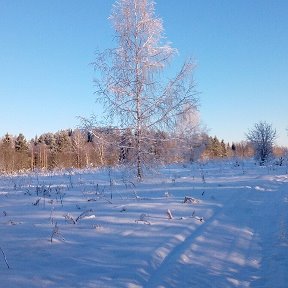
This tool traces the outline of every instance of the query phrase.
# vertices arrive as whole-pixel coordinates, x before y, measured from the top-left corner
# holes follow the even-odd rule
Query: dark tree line
[[[254,151],[252,145],[248,142],[243,141],[238,143],[232,143],[230,146],[230,143],[225,143],[223,139],[220,141],[216,136],[212,137],[211,136],[207,136],[205,143],[205,149],[202,154],[202,158],[209,159],[221,158],[230,157],[239,157],[243,158],[251,157],[254,155]]]
[[[20,134],[16,137],[7,134],[0,140],[0,171],[9,172],[24,170],[66,168],[70,167],[81,168],[89,166],[95,166],[104,165],[114,161],[113,159],[113,153],[108,153],[108,147],[102,147],[101,144],[91,140],[91,136],[86,132],[79,130],[62,130],[55,133],[46,133],[29,141],[27,141],[23,134]],[[104,153],[107,153],[104,163]],[[105,135],[106,139],[109,135]]]
[[[6,134],[0,141],[0,171],[9,173],[14,171],[44,169],[54,169],[77,168],[91,167],[112,166],[128,163],[135,158],[135,143],[137,139],[131,129],[122,130],[118,130],[110,128],[96,128],[90,131],[82,130],[78,129],[74,130],[62,130],[55,133],[45,133],[28,141],[22,133],[17,136]],[[160,131],[146,131],[150,134],[145,143],[147,147],[147,161],[152,162],[156,159],[163,163],[184,161],[183,145],[179,145],[179,140],[164,132]]]
[[[0,139],[0,172],[10,173],[25,170],[45,169],[44,170],[75,168],[79,168],[113,166],[130,163],[131,161],[135,161],[135,143],[137,140],[132,130],[128,129],[124,130],[118,130],[110,128],[96,128],[89,131],[77,129],[75,130],[68,129],[59,131],[55,133],[45,133],[28,141],[22,133],[17,136],[7,134]],[[230,144],[218,139],[216,136],[211,137],[204,133],[192,137],[188,137],[185,141],[161,131],[146,131],[150,134],[145,143],[148,153],[146,155],[148,161],[166,164],[168,163],[197,161],[199,159],[210,159],[230,157],[252,157],[256,155],[253,143],[244,141]],[[276,147],[273,151],[280,156],[283,154],[283,149]]]

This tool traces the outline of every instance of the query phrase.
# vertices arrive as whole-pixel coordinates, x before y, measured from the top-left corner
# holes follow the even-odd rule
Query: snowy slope
[[[225,162],[218,161],[184,166],[174,165],[161,170],[158,174],[146,179],[143,183],[128,181],[120,170],[82,171],[48,174],[36,173],[18,176],[2,176],[0,180],[0,246],[4,253],[0,252],[0,287],[177,287],[252,287],[285,288],[288,282],[287,268],[288,264],[288,186],[287,167],[258,167],[252,161],[241,162],[241,166],[235,166],[235,161]],[[185,195],[188,201],[184,204]]]

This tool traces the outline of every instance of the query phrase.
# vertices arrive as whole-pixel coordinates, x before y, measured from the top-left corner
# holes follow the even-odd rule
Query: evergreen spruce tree
[[[14,142],[15,156],[15,169],[19,170],[26,169],[30,168],[30,163],[31,163],[29,155],[29,146],[27,141],[22,133],[20,133],[17,137]]]
[[[222,140],[220,144],[221,148],[221,157],[227,157],[227,150],[226,145],[223,139]]]
[[[29,147],[27,142],[23,134],[21,133],[20,133],[15,140],[15,151],[20,152],[27,152]]]

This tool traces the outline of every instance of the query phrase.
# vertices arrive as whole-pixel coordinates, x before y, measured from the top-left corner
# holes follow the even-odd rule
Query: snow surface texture
[[[174,165],[161,170],[159,174],[139,183],[127,181],[120,170],[82,171],[70,171],[61,175],[37,173],[18,176],[0,176],[0,183],[0,283],[0,287],[70,287],[199,287],[252,287],[283,288],[288,287],[288,188],[287,167],[260,167],[249,161],[243,162],[238,167],[232,162],[221,161],[183,166]]]

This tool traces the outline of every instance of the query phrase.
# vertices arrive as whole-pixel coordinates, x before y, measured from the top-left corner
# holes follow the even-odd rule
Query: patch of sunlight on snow
[[[250,287],[250,283],[246,281],[240,281],[236,279],[229,277],[226,278],[228,282],[230,282],[233,286],[238,287]]]
[[[85,216],[81,219],[93,219],[97,217],[95,215],[91,215],[89,216]]]
[[[259,260],[253,259],[252,258],[249,262],[250,266],[254,268],[260,269],[261,265]]]
[[[235,264],[238,264],[239,266],[243,266],[247,263],[246,262],[244,258],[243,255],[240,254],[236,252],[233,253],[232,252],[230,256],[229,254],[228,260]]]
[[[156,255],[158,259],[162,260],[165,259],[169,252],[169,249],[164,247],[160,247],[160,248],[156,250],[155,255]]]
[[[182,263],[189,263],[190,259],[184,254],[183,253],[180,257]]]
[[[271,192],[275,190],[271,189],[270,189],[258,186],[255,186],[255,190],[262,191],[266,191]]]
[[[233,285],[237,287],[238,286],[240,286],[240,281],[236,279],[228,277],[227,276],[227,281]]]
[[[185,236],[181,234],[178,234],[174,236],[177,240],[182,241],[182,242],[185,241]]]
[[[128,286],[126,287],[131,288],[140,288],[143,286],[132,283],[128,283]]]

